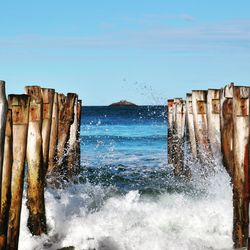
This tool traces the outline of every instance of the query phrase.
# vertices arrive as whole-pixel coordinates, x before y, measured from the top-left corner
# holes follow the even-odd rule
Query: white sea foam
[[[47,221],[49,229],[48,236],[32,237],[27,229],[26,224],[28,213],[27,209],[23,206],[21,223],[20,250],[57,249],[63,247],[73,246],[77,249],[120,250],[181,250],[222,249],[231,248],[233,244],[231,239],[232,225],[232,194],[228,175],[223,171],[219,171],[216,175],[199,183],[204,190],[196,194],[174,193],[164,193],[156,197],[140,196],[139,191],[131,191],[124,195],[116,195],[112,189],[88,184],[72,186],[65,190],[46,190],[46,199]]]

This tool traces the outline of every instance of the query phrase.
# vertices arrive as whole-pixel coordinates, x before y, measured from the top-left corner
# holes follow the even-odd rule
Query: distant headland
[[[137,105],[131,102],[129,102],[125,100],[121,100],[121,101],[110,104],[109,106],[116,106],[121,107],[126,106],[133,107],[137,106]]]

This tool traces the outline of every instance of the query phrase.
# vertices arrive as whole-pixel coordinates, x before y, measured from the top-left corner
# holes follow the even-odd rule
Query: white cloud
[[[185,51],[189,52],[198,51],[202,51],[211,49],[216,50],[245,50],[250,48],[250,20],[244,21],[235,21],[216,24],[195,24],[179,27],[175,27],[168,25],[161,25],[150,27],[144,27],[137,29],[125,29],[115,32],[107,32],[104,34],[93,36],[81,36],[69,37],[65,36],[61,37],[55,36],[39,36],[35,35],[12,37],[0,37],[0,45],[2,49],[10,48],[45,49],[55,49],[59,48],[72,49],[136,49],[147,49],[173,51]]]

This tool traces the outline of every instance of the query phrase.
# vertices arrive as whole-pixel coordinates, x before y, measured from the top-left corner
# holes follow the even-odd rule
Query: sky
[[[7,93],[23,93],[24,85],[39,85],[45,87],[55,88],[59,92],[77,92],[85,105],[106,105],[124,99],[139,104],[149,105],[164,104],[168,98],[183,97],[193,89],[219,88],[231,82],[241,85],[250,85],[250,0],[211,0],[207,1],[189,0],[77,0],[67,1],[63,0],[23,1],[14,0],[12,1],[1,1],[0,30],[0,79],[6,81]]]

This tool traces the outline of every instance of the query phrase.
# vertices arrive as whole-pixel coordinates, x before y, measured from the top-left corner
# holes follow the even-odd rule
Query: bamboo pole
[[[220,103],[220,119],[221,129],[220,127],[221,133],[221,148],[223,164],[231,177],[232,179],[233,175],[234,164],[233,143],[233,90],[234,84],[232,83],[223,88],[221,92]]]
[[[234,86],[233,91],[233,116],[234,134],[233,138],[234,152],[234,163],[233,186],[233,193],[234,215],[234,222],[233,235],[234,243],[236,248],[246,247],[248,239],[249,213],[249,152],[249,132],[250,134],[249,123],[250,119],[249,112],[249,102],[250,98],[249,91],[249,87],[242,87]]]
[[[188,141],[190,146],[192,157],[192,159],[195,159],[197,156],[197,148],[195,135],[194,124],[193,112],[192,101],[192,94],[188,93],[186,96],[186,101],[187,109],[186,116],[187,121]]]
[[[43,163],[44,173],[46,173],[48,168],[49,147],[50,143],[51,125],[52,113],[53,107],[53,103],[55,91],[54,89],[42,88],[43,109],[42,132],[42,139],[43,159]]]
[[[26,153],[27,139],[28,124],[29,108],[29,96],[25,95],[9,95],[8,101],[9,107],[12,111],[13,133],[13,163],[12,168],[11,191],[11,203],[9,213],[8,235],[7,240],[7,249],[14,250],[18,249],[18,244],[20,225],[20,217],[21,211],[23,190],[24,174],[24,166]]]
[[[50,173],[55,170],[56,166],[56,151],[57,147],[58,131],[58,93],[55,93],[54,98],[52,115],[51,130],[50,137],[49,154],[48,173]]]
[[[210,144],[212,154],[214,159],[217,163],[221,162],[222,155],[221,152],[221,140],[220,119],[220,94],[221,90],[219,89],[208,89],[207,100],[207,112],[208,132],[208,137]]]
[[[174,101],[173,99],[169,99],[168,102],[168,164],[173,164],[173,105]]]
[[[11,176],[13,159],[12,144],[13,146],[12,133],[12,115],[11,110],[8,110],[7,114],[6,127],[5,134],[4,155],[3,163],[2,176],[2,180],[1,201],[0,226],[0,249],[2,250],[6,249],[6,245],[7,235],[8,225],[9,211],[11,199]]]
[[[5,88],[5,82],[0,80],[0,182],[1,184],[2,173],[3,160],[4,150],[5,135],[6,123],[6,119],[7,115],[8,105],[6,97]],[[0,200],[1,198],[1,185],[0,186]]]
[[[42,143],[42,111],[43,105],[42,101],[41,88],[37,86],[25,86],[26,94],[30,95],[29,120],[27,142],[27,150],[26,155],[28,167],[27,178],[28,185],[27,190],[27,206],[29,210],[28,227],[33,235],[40,235],[47,232],[46,225],[45,207],[44,194],[44,181],[45,183],[44,174],[43,164]]]

